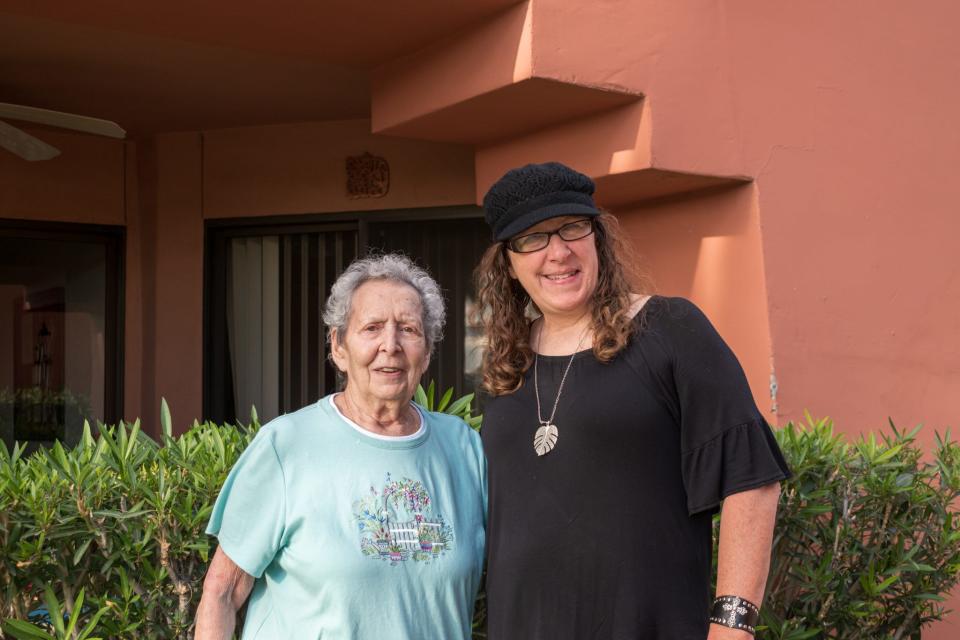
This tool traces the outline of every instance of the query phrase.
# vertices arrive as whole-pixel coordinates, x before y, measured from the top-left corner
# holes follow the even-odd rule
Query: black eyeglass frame
[[[556,234],[564,241],[571,242],[588,237],[596,231],[596,227],[592,218],[578,219],[565,224],[552,231],[543,231],[526,234],[512,238],[506,241],[506,247],[511,251],[515,253],[532,253],[543,250],[549,246],[551,237]],[[546,238],[542,246],[534,249],[522,250],[517,249],[515,243],[531,236],[545,236]],[[578,225],[585,222],[589,224],[589,230],[582,235],[574,237],[565,237],[562,231],[574,225]]]

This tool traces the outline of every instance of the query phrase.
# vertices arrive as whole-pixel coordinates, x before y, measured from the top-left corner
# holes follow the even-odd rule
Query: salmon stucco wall
[[[213,218],[404,208],[472,204],[475,198],[473,150],[468,146],[412,140],[371,134],[369,119],[219,130],[203,133],[204,217]],[[389,192],[378,198],[349,198],[346,189],[346,158],[366,153],[385,158],[390,168]]]
[[[144,237],[142,226],[139,173],[138,168],[139,157],[137,143],[127,142],[124,171],[126,233],[124,293],[123,356],[123,420],[134,420],[141,415],[144,373],[143,349],[144,337],[144,253],[141,249]]]
[[[125,224],[124,181],[125,145],[123,141],[90,135],[68,133],[60,130],[32,125],[19,125],[24,130],[61,150],[60,156],[45,161],[28,162],[0,148],[0,217],[7,218],[117,225]]]
[[[960,44],[952,27],[960,22],[960,4],[936,1],[906,12],[899,2],[878,2],[866,8],[844,3],[797,5],[777,9],[763,3],[731,4],[729,19],[730,64],[738,70],[736,91],[746,158],[757,181],[764,236],[774,354],[780,381],[782,416],[797,419],[805,408],[835,417],[839,426],[853,433],[883,428],[888,416],[903,427],[924,423],[923,442],[931,444],[934,430],[958,425],[960,388],[960,276],[955,245],[960,233],[960,182],[955,177],[960,138],[955,116],[960,102]]]
[[[203,241],[201,149],[200,135],[196,133],[162,134],[138,150],[140,176],[140,220],[143,273],[142,291],[143,317],[143,367],[141,409],[147,430],[156,434],[161,396],[167,399],[176,431],[181,431],[195,418],[202,418]]]

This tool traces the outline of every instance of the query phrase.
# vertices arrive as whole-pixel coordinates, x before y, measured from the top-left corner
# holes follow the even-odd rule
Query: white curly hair
[[[420,298],[423,316],[422,321],[428,352],[432,353],[434,345],[440,341],[445,320],[445,305],[439,285],[426,271],[404,255],[397,252],[370,256],[353,261],[334,283],[324,305],[323,320],[328,329],[327,337],[330,341],[334,328],[340,338],[345,335],[351,312],[353,296],[360,285],[372,280],[386,280],[407,284],[416,290]]]

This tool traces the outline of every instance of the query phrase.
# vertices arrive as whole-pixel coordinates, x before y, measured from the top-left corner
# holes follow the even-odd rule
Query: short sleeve
[[[273,444],[272,434],[266,428],[261,430],[240,457],[230,472],[215,503],[206,532],[217,537],[221,547],[228,557],[244,571],[258,579],[280,550],[285,524],[285,486],[281,464]]]
[[[681,431],[681,471],[687,496],[687,507],[690,514],[716,509],[725,497],[787,478],[790,473],[773,433],[754,402],[746,377],[736,357],[700,309],[684,298],[664,298],[653,322],[671,362],[677,414]]]

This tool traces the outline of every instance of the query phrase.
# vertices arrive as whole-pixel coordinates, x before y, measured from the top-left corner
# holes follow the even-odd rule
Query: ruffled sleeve
[[[788,478],[790,472],[771,430],[755,403],[743,371],[736,357],[701,311],[690,301],[680,298],[660,298],[650,314],[649,329],[660,344],[669,365],[671,408],[681,428],[681,473],[687,496],[687,508],[690,515],[716,509],[726,496]]]

